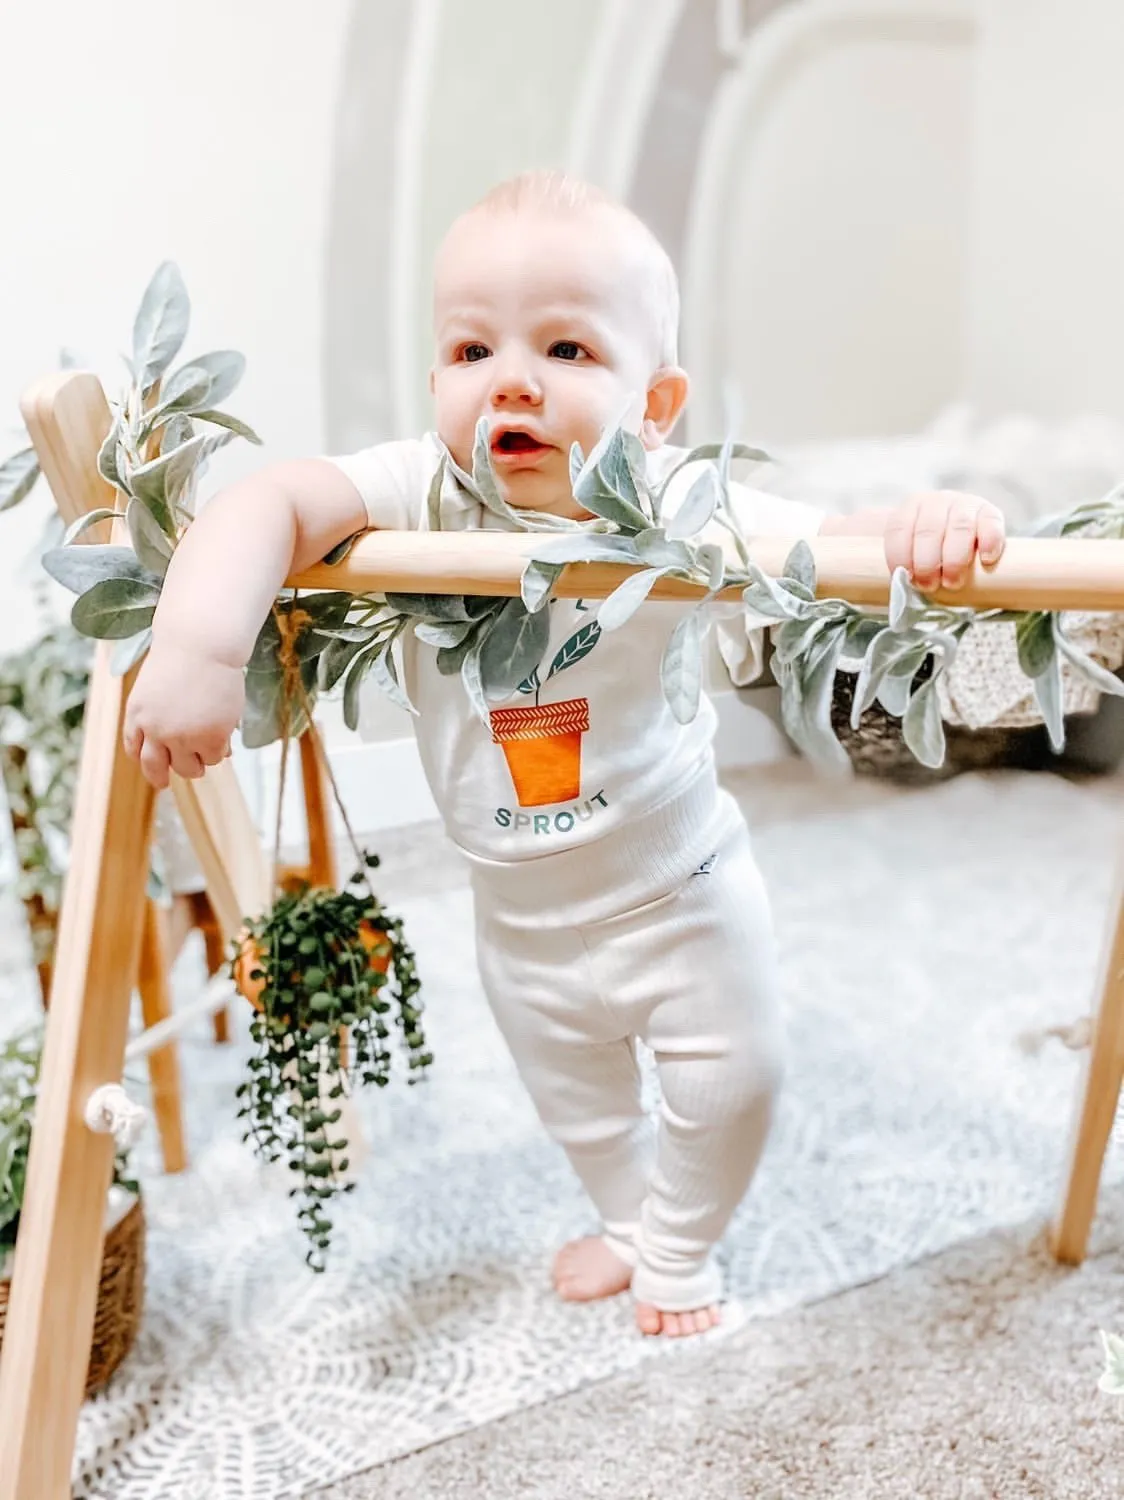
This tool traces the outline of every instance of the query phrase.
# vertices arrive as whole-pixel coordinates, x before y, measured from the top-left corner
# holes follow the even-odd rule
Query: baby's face
[[[439,252],[435,280],[436,357],[431,378],[438,432],[460,467],[471,470],[475,428],[481,416],[489,420],[493,464],[506,499],[514,506],[574,516],[586,514],[573,501],[568,469],[569,449],[576,441],[588,455],[608,423],[620,421],[625,404],[624,425],[652,448],[662,437],[645,419],[648,389],[657,368],[657,335],[629,227],[611,212],[593,208],[566,214],[532,210],[473,213],[457,221]]]

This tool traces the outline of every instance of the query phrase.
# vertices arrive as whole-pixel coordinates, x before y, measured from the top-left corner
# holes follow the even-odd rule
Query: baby
[[[404,668],[426,775],[449,832],[471,865],[479,970],[493,1012],[545,1128],[565,1150],[598,1212],[601,1232],[564,1246],[554,1259],[553,1282],[562,1298],[587,1301],[632,1289],[638,1328],[651,1336],[701,1333],[718,1323],[723,1289],[711,1254],[751,1180],[764,1145],[783,1069],[777,971],[767,900],[738,805],[716,783],[710,702],[685,726],[672,717],[661,691],[659,664],[671,628],[691,604],[647,603],[619,630],[599,629],[596,602],[554,601],[550,637],[540,670],[483,727],[457,677],[438,671],[435,647],[406,634]],[[349,457],[281,462],[218,493],[187,532],[169,569],[149,651],[129,701],[124,743],[157,788],[173,773],[194,778],[224,757],[244,706],[243,668],[280,585],[361,528],[427,529],[427,493],[444,451],[469,471],[477,421],[488,420],[492,459],[505,500],[518,511],[584,518],[567,473],[571,444],[588,453],[619,414],[647,451],[652,480],[661,480],[683,455],[666,442],[688,399],[688,378],[677,362],[678,287],[668,256],[630,210],[562,174],[530,173],[500,186],[450,227],[435,267],[434,437],[381,444]],[[883,535],[888,564],[906,566],[921,589],[962,583],[978,550],[984,562],[998,559],[1004,539],[1003,517],[988,503],[962,494],[925,494],[895,511],[840,519],[732,485],[744,531],[800,535],[846,531]],[[506,524],[446,471],[439,503],[442,529],[503,528]],[[724,653],[736,669],[759,667],[760,641],[723,609]],[[654,1051],[663,1098],[654,1131],[641,1106],[636,1039]],[[690,485],[689,470],[671,482],[665,517]]]

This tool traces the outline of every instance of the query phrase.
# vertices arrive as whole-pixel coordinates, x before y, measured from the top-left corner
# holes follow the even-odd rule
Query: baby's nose
[[[511,403],[540,404],[542,399],[542,390],[527,362],[512,358],[505,360],[497,360],[492,390],[492,402],[498,406]]]

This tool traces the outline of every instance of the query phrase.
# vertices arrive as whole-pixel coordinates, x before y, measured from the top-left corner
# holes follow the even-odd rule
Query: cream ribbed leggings
[[[617,1253],[634,1265],[633,1295],[666,1311],[696,1310],[721,1300],[720,1278],[709,1254],[749,1185],[764,1145],[781,1073],[781,1032],[773,937],[768,902],[741,817],[727,827],[712,857],[671,891],[650,902],[588,925],[537,925],[533,911],[505,907],[476,889],[478,959],[486,995],[542,1122],[568,1156],[601,1217],[604,1236]],[[641,1109],[635,1038],[654,1050],[663,1099],[655,1132]],[[588,879],[597,879],[596,845],[589,849]]]

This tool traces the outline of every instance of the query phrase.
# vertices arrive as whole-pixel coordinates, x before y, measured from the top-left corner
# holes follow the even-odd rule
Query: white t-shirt
[[[443,676],[436,667],[436,649],[407,631],[402,637],[404,685],[418,712],[415,727],[424,770],[450,836],[469,856],[505,864],[596,841],[674,797],[712,766],[715,710],[704,693],[696,719],[684,726],[673,717],[662,692],[659,667],[671,631],[696,601],[647,601],[620,629],[601,633],[596,622],[600,600],[553,600],[549,643],[538,670],[541,686],[490,705],[491,731],[474,713],[459,675]],[[373,529],[428,530],[427,494],[444,449],[433,434],[421,439],[381,444],[333,461],[356,484]],[[731,496],[746,534],[815,535],[823,514],[811,507],[731,484]],[[750,681],[761,671],[762,632],[746,630],[741,602],[708,605],[724,659],[736,683]],[[447,472],[441,496],[441,530],[508,529],[504,520],[488,510]],[[663,505],[665,521],[681,503],[697,471],[693,464],[676,475]],[[666,446],[649,455],[650,477],[658,483],[687,451]],[[703,538],[721,540],[725,533],[717,527]]]

